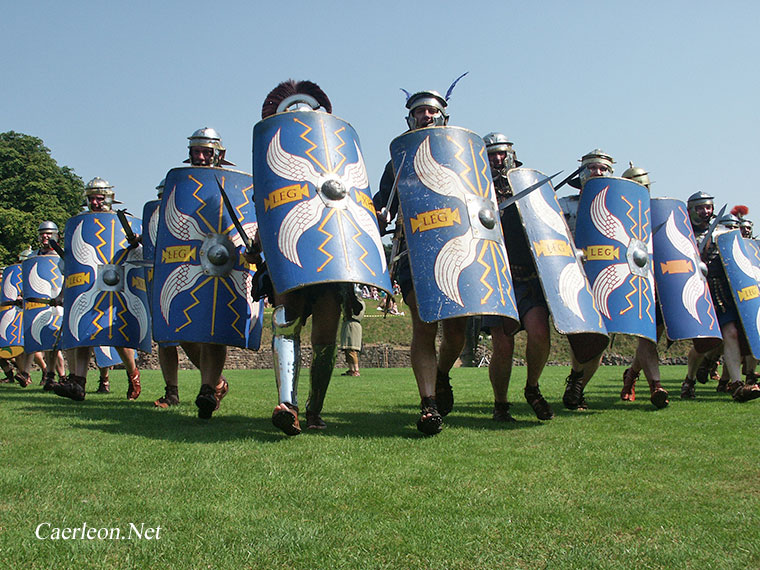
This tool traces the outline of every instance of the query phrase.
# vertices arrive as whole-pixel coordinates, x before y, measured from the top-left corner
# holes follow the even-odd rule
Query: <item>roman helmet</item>
[[[57,241],[59,240],[59,229],[57,225],[52,221],[43,221],[38,228],[38,235],[44,232],[51,232],[51,238]]]
[[[691,222],[695,227],[709,222],[713,215],[714,205],[714,197],[702,191],[698,191],[690,196],[687,201],[687,206],[689,215]],[[696,207],[705,204],[712,206],[708,214],[706,211],[701,217],[697,212]]]
[[[597,148],[583,156],[580,160],[581,166],[579,174],[581,187],[591,177],[589,174],[589,167],[594,164],[599,164],[606,168],[607,174],[604,176],[612,176],[613,172],[613,165],[615,163],[611,156],[604,151]]]
[[[111,211],[113,204],[121,204],[120,201],[115,200],[115,193],[113,189],[114,187],[107,181],[99,177],[95,177],[86,184],[84,190],[85,202],[89,196],[98,195],[104,195],[104,211]]]
[[[636,182],[644,186],[649,190],[651,183],[647,171],[639,167],[635,167],[632,162],[629,162],[630,167],[623,172],[622,177]]]
[[[496,132],[491,132],[483,137],[486,148],[490,158],[491,153],[500,152],[507,153],[501,166],[495,167],[491,163],[491,172],[496,192],[502,195],[510,195],[511,193],[507,178],[507,173],[510,169],[522,166],[523,163],[518,160],[513,145],[504,134]]]
[[[208,127],[204,127],[194,131],[188,139],[188,153],[194,147],[200,147],[209,148],[213,150],[212,162],[212,166],[231,165],[235,165],[225,159],[226,150],[222,143],[220,135],[215,129]],[[191,163],[191,156],[184,162]]]
[[[415,109],[421,106],[430,106],[438,111],[435,116],[433,122],[433,126],[444,126],[448,124],[449,116],[446,112],[448,101],[456,84],[469,72],[465,72],[452,82],[444,97],[439,92],[431,90],[421,91],[412,94],[403,88],[401,90],[406,94],[406,107],[408,111],[406,119],[409,129],[413,130],[417,128],[417,123],[413,113]]]
[[[164,193],[165,182],[166,178],[162,179],[158,186],[156,186],[157,194],[158,198],[162,198],[163,193]]]

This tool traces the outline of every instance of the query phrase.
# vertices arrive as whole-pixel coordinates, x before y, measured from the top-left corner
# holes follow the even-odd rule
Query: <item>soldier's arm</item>
[[[381,235],[385,235],[387,225],[395,218],[398,210],[398,195],[394,196],[391,206],[387,213],[382,211],[387,205],[393,186],[395,175],[393,169],[392,162],[389,161],[386,166],[381,179],[379,189],[373,198],[373,202],[380,227]]]

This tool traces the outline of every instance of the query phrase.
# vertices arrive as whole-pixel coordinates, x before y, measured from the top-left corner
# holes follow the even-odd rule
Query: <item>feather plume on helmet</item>
[[[332,113],[332,106],[327,94],[315,83],[307,80],[297,81],[290,79],[279,83],[266,97],[262,107],[262,119],[287,110],[294,106],[309,105],[313,111],[321,107],[328,113]]]

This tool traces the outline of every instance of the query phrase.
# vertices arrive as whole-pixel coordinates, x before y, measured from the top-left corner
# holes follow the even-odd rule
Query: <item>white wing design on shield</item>
[[[457,198],[461,200],[467,191],[460,177],[452,170],[436,162],[432,155],[429,138],[427,136],[420,145],[414,159],[414,169],[421,182],[432,191],[436,193],[444,196]]]
[[[367,210],[355,202],[350,200],[347,202],[349,212],[351,213],[360,228],[364,229],[366,233],[372,240],[377,250],[382,266],[382,271],[386,271],[386,262],[385,253],[379,232],[375,231],[368,231],[369,227],[374,230],[376,219],[367,212]]]
[[[16,316],[18,311],[11,308],[5,312],[0,320],[0,338],[8,339],[7,330],[10,325],[14,320]]]
[[[627,246],[631,240],[624,227],[621,221],[610,212],[606,207],[606,198],[609,187],[605,187],[592,201],[590,208],[590,215],[594,225],[602,235],[609,239],[612,239],[622,244]]]
[[[34,319],[31,326],[31,331],[33,339],[38,343],[41,344],[41,334],[44,329],[53,322],[56,317],[63,317],[63,308],[59,306],[55,307],[49,307],[39,313]]]
[[[151,242],[155,246],[157,238],[160,211],[160,207],[156,207],[149,220],[148,227],[148,234],[150,238]]]
[[[243,224],[242,227],[247,236],[252,240],[254,240],[258,231],[258,226],[257,222],[248,222],[250,223]],[[233,234],[228,234],[228,237],[236,247],[240,247],[244,245],[243,239],[237,231]]]
[[[606,206],[606,196],[610,187],[605,187],[592,201],[590,208],[590,216],[593,224],[604,237],[617,241],[626,246],[630,245],[631,238],[626,232],[622,222],[609,211]],[[608,305],[608,299],[611,293],[622,285],[631,273],[628,263],[611,265],[602,270],[595,279],[592,289],[596,304],[599,309],[607,318],[611,318]]]
[[[461,236],[452,239],[443,246],[436,258],[434,266],[434,276],[439,289],[448,297],[460,305],[464,306],[458,288],[458,281],[461,274],[476,259],[476,247],[479,240],[473,239],[469,232]],[[432,191],[441,195],[461,199],[467,191],[459,176],[452,170],[436,162],[432,155],[429,138],[427,136],[420,145],[413,161],[414,169],[421,182]]]
[[[321,220],[326,205],[318,194],[310,199],[294,206],[282,221],[277,245],[286,258],[300,267],[302,266],[297,249],[298,242],[303,234]],[[320,174],[309,160],[287,152],[282,148],[280,140],[280,128],[270,142],[267,151],[267,163],[273,172],[279,177],[296,182],[307,182],[320,189]],[[342,177],[333,172],[330,177],[338,178],[347,191],[353,188],[366,189],[369,185],[362,155],[355,141],[354,142],[358,158],[355,163],[348,164],[344,168]],[[345,198],[348,210],[354,217],[359,227],[370,236],[378,249],[383,265],[385,262],[385,255],[379,236],[367,230],[375,225],[375,221],[349,199]]]
[[[300,267],[302,267],[297,249],[297,245],[300,238],[307,230],[317,224],[321,218],[325,206],[318,195],[308,200],[300,203],[293,207],[283,220],[280,227],[280,232],[278,240],[278,247],[286,258]]]
[[[95,299],[99,292],[94,283],[90,289],[82,293],[73,301],[69,310],[68,321],[70,331],[76,340],[80,341],[78,327],[82,318],[94,305]],[[83,220],[76,228],[72,237],[71,248],[74,259],[80,264],[91,268],[94,272],[101,263],[94,247],[85,241],[82,236]]]
[[[593,295],[597,306],[602,313],[610,320],[611,316],[608,305],[608,299],[611,293],[623,284],[630,274],[630,270],[627,264],[615,264],[606,267],[598,274],[592,288]]]
[[[558,234],[565,236],[567,235],[567,227],[562,215],[551,207],[544,198],[540,190],[536,190],[527,196],[531,208],[538,216],[540,220]]]
[[[69,329],[76,340],[80,341],[78,327],[83,316],[93,307],[95,299],[99,292],[97,287],[93,286],[88,290],[79,295],[73,302],[69,310]]]
[[[74,231],[71,244],[73,256],[78,263],[96,270],[96,266],[101,265],[101,262],[94,247],[85,241],[82,235],[82,228],[85,221],[81,221]]]
[[[436,258],[434,266],[434,276],[439,289],[448,297],[461,306],[464,306],[458,287],[458,279],[464,269],[474,262],[476,255],[477,240],[472,239],[469,233],[451,240],[444,245]]]
[[[747,258],[742,249],[739,242],[739,236],[735,235],[732,247],[732,254],[737,265],[742,272],[756,280],[760,285],[760,268],[753,265],[749,258]]]
[[[3,284],[3,294],[5,298],[11,300],[16,299],[18,295],[18,291],[16,287],[12,282],[11,278],[6,278]]]
[[[267,154],[267,163],[274,173],[287,180],[299,181],[308,181],[318,188],[318,182],[320,175],[309,160],[299,156],[294,155],[285,151],[282,147],[280,141],[280,129],[277,130],[268,147]]]
[[[690,260],[694,271],[684,285],[682,293],[682,302],[686,310],[695,320],[701,324],[701,319],[697,311],[697,305],[699,300],[705,293],[706,282],[699,269],[699,263],[700,259],[693,242],[679,231],[674,218],[674,212],[670,212],[667,220],[665,229],[667,238],[676,250]]]
[[[258,309],[260,303],[253,301],[251,294],[251,285],[252,277],[249,271],[232,270],[229,275],[231,281],[236,291],[241,298],[245,298],[248,306],[248,315],[250,315],[250,326],[253,327],[257,322],[259,318]]]
[[[566,265],[560,273],[559,280],[559,294],[563,304],[575,315],[583,321],[585,321],[579,303],[579,295],[586,285],[586,280],[578,262],[576,261]]]
[[[149,332],[149,319],[146,306],[139,297],[134,294],[128,287],[124,287],[123,292],[124,298],[129,311],[136,318],[139,328],[139,341],[143,340]],[[133,269],[137,271],[141,270]]]
[[[354,143],[358,158],[357,162],[349,164],[344,167],[343,177],[345,180],[347,189],[354,188],[363,189],[369,187],[369,182],[367,176],[366,169],[361,152],[355,140]]]
[[[36,294],[42,297],[53,297],[53,287],[51,282],[40,277],[38,270],[39,262],[33,265],[28,277],[28,282],[30,286]]]
[[[206,234],[202,231],[197,222],[193,217],[183,214],[176,206],[175,194],[176,188],[170,194],[167,203],[165,214],[167,228],[174,237],[182,241],[203,240]]]
[[[190,288],[197,282],[198,278],[203,276],[203,270],[201,265],[182,264],[172,271],[165,281],[160,294],[160,304],[161,312],[167,324],[169,323],[169,314],[172,301],[178,294]]]

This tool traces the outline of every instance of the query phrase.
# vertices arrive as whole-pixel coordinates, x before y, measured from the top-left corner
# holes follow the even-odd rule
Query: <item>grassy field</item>
[[[539,423],[523,400],[524,368],[516,369],[510,394],[518,424],[500,425],[490,420],[491,396],[485,369],[454,370],[455,407],[440,435],[425,439],[415,429],[418,395],[409,369],[364,369],[360,378],[335,377],[325,406],[326,432],[289,438],[274,429],[269,418],[276,398],[272,371],[229,371],[231,391],[211,421],[198,421],[193,403],[199,380],[193,371],[181,375],[181,406],[166,411],[153,408],[151,402],[164,392],[158,372],[145,372],[141,399],[127,403],[123,371],[113,374],[114,393],[105,396],[89,393],[82,404],[60,399],[37,388],[0,385],[0,557],[8,568],[519,568],[760,568],[760,547],[755,537],[760,523],[760,401],[741,405],[714,391],[715,384],[699,385],[697,401],[681,402],[677,397],[683,367],[663,368],[664,385],[676,396],[665,410],[655,410],[644,397],[630,404],[618,400],[622,367],[603,367],[586,392],[591,411],[570,413],[560,406],[566,368],[549,368],[541,384],[558,417]],[[132,523],[138,529],[161,527],[157,537],[114,540],[51,540],[52,528],[119,528],[126,537]],[[89,391],[98,387],[92,372]]]

